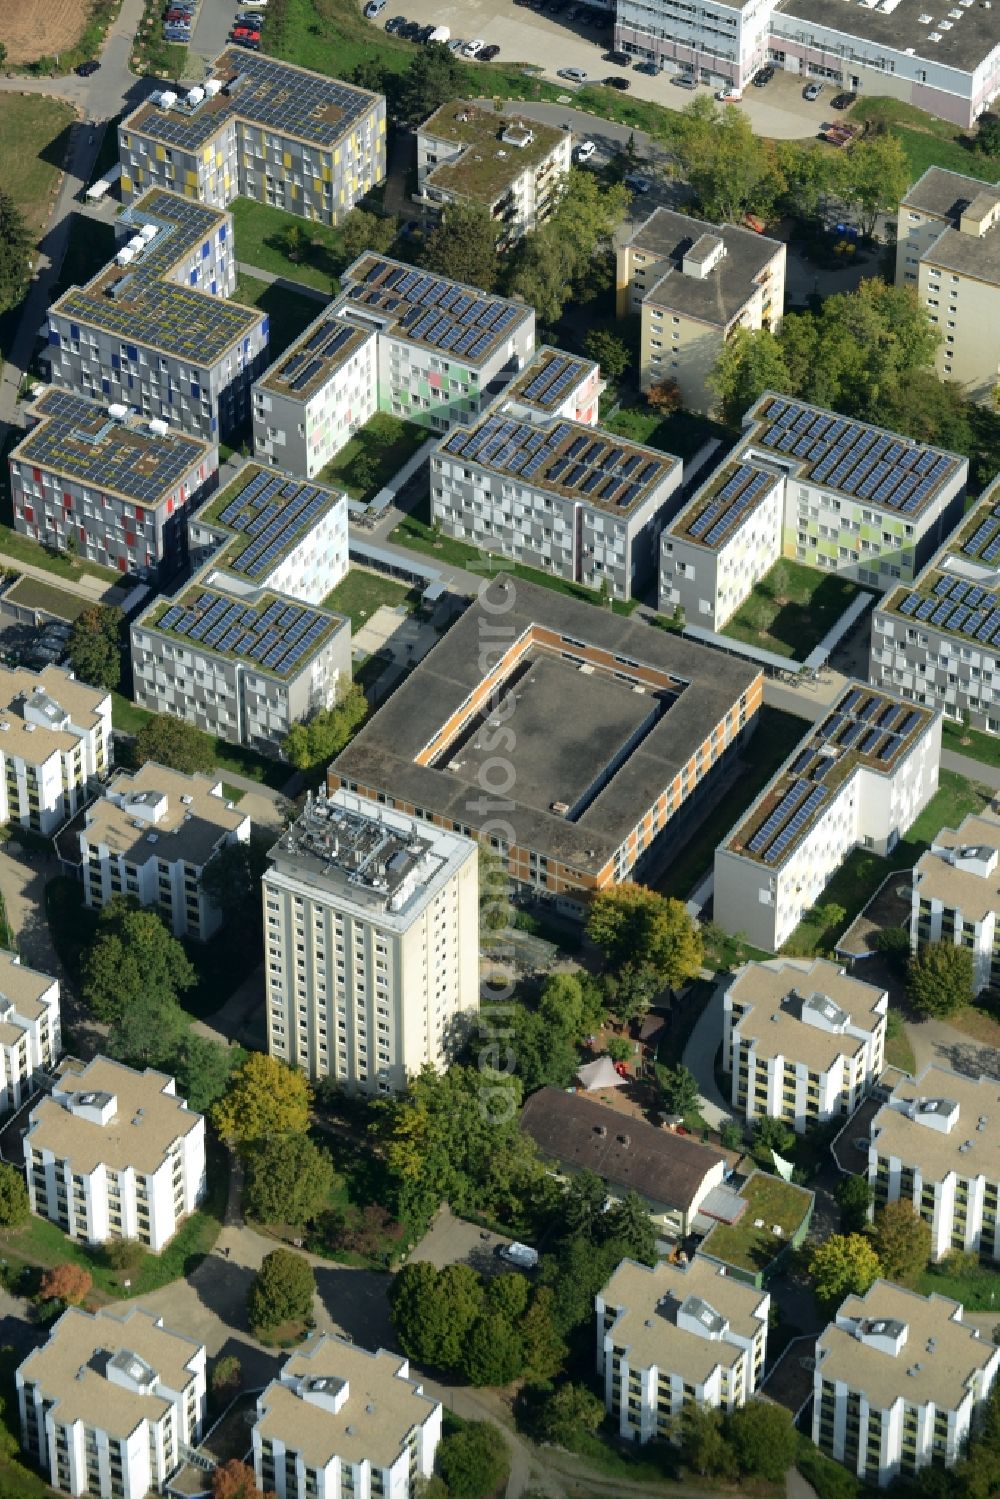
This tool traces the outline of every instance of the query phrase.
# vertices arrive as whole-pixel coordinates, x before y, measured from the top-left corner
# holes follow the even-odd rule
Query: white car
[[[715,99],[720,102],[731,103],[739,102],[743,99],[742,90],[732,85],[728,85],[716,92]]]
[[[577,159],[579,163],[584,163],[590,160],[594,155],[596,151],[596,146],[594,142],[590,140],[585,140],[577,147]]]
[[[463,50],[466,57],[470,58],[474,58],[482,51],[486,44],[484,39],[473,39],[467,43]]]

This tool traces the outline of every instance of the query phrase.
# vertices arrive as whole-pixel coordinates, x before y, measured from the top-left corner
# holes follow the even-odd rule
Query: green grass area
[[[11,194],[21,211],[34,241],[39,237],[47,221],[53,197],[60,178],[71,125],[76,117],[74,109],[66,102],[38,94],[20,94],[11,91],[3,96],[4,188]]]
[[[238,262],[267,272],[292,282],[298,282],[333,295],[339,290],[338,276],[347,261],[339,232],[334,228],[305,220],[299,216],[240,196],[231,205]],[[285,247],[286,236],[295,229],[301,237],[300,258],[291,259]],[[305,65],[324,71],[316,61]],[[321,309],[317,302],[313,315]]]
[[[859,585],[847,579],[811,568],[787,559],[781,559],[774,565],[721,632],[734,639],[791,659],[803,660],[833,625],[860,591]]]
[[[904,1024],[897,1009],[889,1008],[885,1048],[885,1060],[888,1065],[897,1067],[910,1074],[914,1074],[916,1070],[915,1054]]]
[[[834,943],[873,895],[887,875],[896,870],[911,869],[942,827],[955,827],[967,813],[981,811],[993,799],[989,788],[967,780],[956,773],[940,770],[938,791],[888,857],[882,857],[860,847],[851,853],[826,887],[821,902],[806,914],[782,949],[784,953],[799,956],[812,956],[831,951]]]
[[[601,422],[606,429],[632,441],[649,445],[685,460],[690,460],[709,440],[720,439],[727,449],[733,445],[736,435],[726,427],[706,417],[686,411],[679,411],[665,417],[651,408],[643,401],[638,404],[621,408],[614,416]]]
[[[942,721],[942,748],[992,767],[1000,769],[1000,737],[978,730],[965,728],[960,724],[945,717]]]
[[[352,565],[347,575],[331,592],[322,603],[324,607],[349,616],[351,620],[352,634],[356,633],[381,605],[397,607],[401,605],[410,611],[420,602],[418,592],[395,580]]]
[[[287,763],[260,755],[251,750],[205,733],[202,737],[210,744],[214,767],[220,771],[240,775],[278,791],[286,784],[293,772]],[[134,703],[117,691],[112,696],[112,726],[124,734],[135,735],[152,718],[156,715]]]
[[[712,809],[699,818],[689,840],[683,845],[662,876],[654,882],[655,888],[665,895],[685,899],[703,875],[712,868],[715,849],[803,737],[807,729],[802,720],[793,715],[765,706],[760,710],[756,729],[743,757],[743,771]]]
[[[166,42],[163,35],[163,20],[164,8],[161,0],[145,0],[143,14],[136,32],[131,59],[134,72],[147,74],[171,81],[178,81],[184,77],[188,62],[188,49],[186,44]]]
[[[68,622],[72,622],[88,607],[87,601],[76,595],[50,585],[34,578],[22,576],[6,595],[9,601],[31,608],[42,609]]]
[[[269,321],[269,359],[274,360],[291,344],[314,319],[322,309],[323,304],[309,295],[270,283],[240,272],[232,300],[255,307],[267,314]]]
[[[585,85],[574,96],[574,107],[620,123],[662,139],[670,138],[679,117],[679,112],[653,102],[594,83]]]
[[[759,1173],[751,1177],[739,1194],[748,1201],[747,1209],[736,1224],[716,1223],[702,1245],[704,1252],[736,1267],[757,1272],[763,1270],[788,1243],[801,1226],[809,1206],[808,1194],[803,1189],[772,1175]],[[774,1225],[780,1225],[783,1231],[780,1237],[771,1232]],[[758,1229],[753,1224],[763,1218],[764,1226]]]
[[[925,1295],[935,1293],[958,1300],[968,1311],[989,1311],[997,1309],[1000,1316],[1000,1271],[980,1261],[978,1255],[953,1253],[939,1264],[928,1266],[916,1283],[916,1290]]]
[[[222,785],[223,794],[226,800],[231,801],[236,805],[243,799],[246,794],[244,789],[225,782]]]
[[[362,1253],[350,1248],[333,1247],[340,1227],[359,1223],[365,1206],[384,1203],[389,1196],[390,1184],[386,1168],[377,1155],[362,1145],[339,1134],[317,1127],[312,1132],[315,1143],[327,1151],[332,1159],[336,1174],[326,1213],[306,1240],[306,1248],[321,1256],[349,1266],[385,1269],[393,1265],[402,1250],[422,1237],[427,1224],[405,1223],[393,1231],[379,1232],[372,1253]]]
[[[378,412],[371,417],[364,427],[357,431],[318,476],[319,481],[344,490],[354,499],[367,501],[374,497],[433,435],[428,429],[386,413]]]
[[[990,182],[1000,181],[1000,160],[991,159],[972,150],[962,142],[972,139],[956,125],[928,114],[912,105],[887,97],[861,98],[848,113],[854,120],[885,125],[899,138],[908,160],[914,182],[929,166],[935,165]]]
[[[112,692],[112,727],[125,734],[135,734],[155,715],[132,702],[118,692]]]

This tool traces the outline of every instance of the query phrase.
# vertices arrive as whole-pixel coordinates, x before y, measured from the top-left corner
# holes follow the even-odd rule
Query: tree
[[[762,1477],[774,1483],[783,1482],[786,1473],[795,1463],[799,1440],[790,1412],[782,1406],[768,1401],[752,1401],[731,1413],[726,1424],[728,1438],[743,1474]]]
[[[329,1153],[316,1145],[306,1133],[289,1133],[261,1138],[248,1153],[249,1166],[245,1200],[246,1210],[250,1216],[266,1224],[283,1224],[300,1227],[315,1220],[327,1206],[336,1178]]]
[[[701,1407],[694,1404],[686,1404],[680,1417],[681,1449],[685,1465],[702,1477],[717,1476],[731,1478],[736,1477],[736,1465],[734,1453],[726,1439],[721,1410]]]
[[[908,160],[899,138],[893,133],[867,135],[863,140],[855,141],[845,155],[837,186],[838,195],[856,211],[862,235],[867,239],[873,236],[878,216],[883,213],[895,213],[910,183],[911,174]]]
[[[398,231],[398,220],[393,217],[384,217],[356,207],[348,215],[340,229],[340,234],[346,259],[348,264],[366,251],[382,254],[387,252],[395,239]]]
[[[939,1018],[947,1017],[972,1002],[974,995],[974,968],[971,950],[948,942],[939,941],[926,944],[910,959],[907,969],[906,993],[914,1007],[923,1014]]]
[[[587,935],[604,953],[612,967],[620,969],[637,958],[653,968],[661,984],[675,988],[699,972],[703,957],[701,939],[682,901],[666,898],[643,886],[626,884],[600,892],[592,902],[587,923]]]
[[[602,376],[613,382],[618,381],[628,368],[630,361],[630,354],[627,346],[621,338],[604,329],[594,328],[587,335],[584,341],[584,346],[588,356],[599,364]]]
[[[466,87],[464,70],[446,46],[436,43],[431,43],[418,51],[407,71],[399,88],[397,106],[400,117],[405,123],[413,125],[425,119],[444,103],[462,96]]]
[[[188,1026],[177,996],[193,986],[197,978],[180,942],[173,937],[156,911],[131,909],[122,900],[113,900],[102,912],[95,938],[82,961],[82,995],[93,1016],[110,1027],[109,1049],[115,1058],[146,1063],[170,1055]]]
[[[0,1162],[0,1227],[6,1228],[15,1227],[26,1221],[30,1212],[30,1201],[23,1173],[12,1165]]]
[[[306,251],[308,244],[305,234],[301,226],[293,223],[287,226],[281,234],[281,247],[285,256],[294,263],[302,259]]]
[[[821,1302],[836,1303],[849,1294],[863,1295],[881,1273],[881,1265],[873,1245],[865,1235],[854,1233],[845,1235],[831,1235],[814,1249],[808,1264],[808,1272],[813,1281],[815,1294]]]
[[[283,754],[298,769],[305,770],[331,760],[344,748],[367,714],[368,706],[363,690],[355,683],[332,708],[319,710],[307,721],[293,724],[283,742]]]
[[[915,1211],[911,1202],[900,1199],[889,1203],[875,1212],[871,1236],[873,1245],[886,1278],[904,1285],[913,1285],[918,1275],[925,1269],[931,1256],[932,1242],[930,1225]]]
[[[665,1067],[660,1074],[660,1081],[664,1104],[668,1112],[679,1115],[685,1115],[694,1111],[698,1105],[701,1098],[697,1080],[692,1072],[680,1062],[675,1067]]]
[[[601,1424],[605,1415],[604,1403],[583,1384],[566,1383],[551,1392],[541,1405],[537,1423],[539,1436],[545,1440],[566,1447],[572,1447],[580,1433],[593,1434]]]
[[[946,447],[959,452],[972,453],[975,445],[969,405],[962,386],[955,381],[942,381],[932,369],[909,369],[905,379],[886,391],[879,412],[880,420],[893,429],[920,442]]]
[[[41,1280],[40,1295],[43,1300],[60,1300],[69,1306],[78,1306],[92,1289],[93,1277],[85,1267],[71,1262],[67,1262],[55,1266],[45,1271]]]
[[[828,194],[835,191],[842,165],[842,153],[829,152],[822,144],[804,145],[798,141],[778,141],[775,148],[776,161],[784,178],[783,203],[794,217],[801,219],[811,219],[818,213],[822,199]]]
[[[248,1312],[251,1328],[264,1330],[290,1322],[307,1320],[311,1314],[316,1287],[315,1274],[305,1257],[285,1249],[278,1249],[266,1255],[248,1294]]]
[[[126,1275],[138,1268],[144,1257],[145,1252],[137,1239],[128,1237],[108,1241],[104,1246],[104,1256],[109,1267],[120,1275]]]
[[[497,246],[497,228],[487,209],[478,204],[458,201],[445,206],[438,223],[428,236],[421,255],[421,264],[430,271],[492,292],[498,283],[500,264]]]
[[[476,1386],[505,1386],[519,1376],[523,1369],[524,1355],[522,1339],[510,1320],[500,1312],[492,1312],[482,1316],[474,1323],[466,1340],[462,1355],[461,1370],[470,1383]]]
[[[254,1469],[237,1458],[233,1458],[217,1466],[212,1473],[212,1499],[274,1499],[274,1495],[269,1492],[265,1494],[257,1486]]]
[[[552,1289],[547,1286],[538,1286],[519,1325],[522,1344],[524,1374],[532,1381],[545,1381],[553,1378],[564,1365],[568,1351],[555,1326]]]
[[[772,1151],[783,1156],[793,1149],[795,1141],[794,1131],[784,1120],[774,1116],[762,1115],[755,1122],[753,1128],[753,1138],[754,1152],[758,1159],[770,1160]]]
[[[437,1449],[435,1466],[446,1484],[449,1499],[484,1499],[495,1492],[504,1481],[509,1468],[509,1459],[507,1445],[499,1429],[490,1422],[470,1422],[442,1440]]]
[[[840,1225],[842,1233],[847,1234],[864,1232],[868,1225],[868,1213],[873,1197],[872,1189],[864,1175],[846,1176],[839,1182],[834,1194],[840,1210]]]
[[[794,394],[793,383],[780,345],[774,334],[765,329],[754,333],[740,325],[724,344],[707,383],[719,399],[722,419],[731,426],[737,426],[745,413],[766,389],[782,394]]]
[[[648,1206],[636,1192],[630,1190],[625,1196],[607,1208],[598,1221],[599,1239],[602,1243],[612,1243],[622,1246],[629,1257],[650,1265],[654,1264],[657,1258],[656,1249],[657,1236],[650,1217]]]
[[[538,1012],[549,1027],[577,1039],[582,1033],[584,1002],[583,989],[578,976],[570,973],[554,973],[547,978],[540,997]]]
[[[613,1036],[607,1039],[605,1046],[607,1054],[613,1063],[620,1064],[627,1063],[633,1055],[633,1044],[623,1037]]]
[[[708,101],[699,98],[684,110],[675,149],[684,175],[694,190],[702,213],[713,222],[741,224],[748,213],[767,218],[785,184],[773,144],[755,134],[748,118],[742,110],[718,109]]]
[[[211,1390],[218,1400],[226,1400],[236,1393],[242,1382],[242,1372],[240,1360],[233,1354],[220,1357],[211,1372]]]
[[[209,1039],[189,1030],[184,1036],[179,1047],[170,1058],[170,1066],[175,1079],[177,1095],[186,1100],[189,1108],[198,1113],[208,1113],[212,1106],[224,1093],[234,1070],[242,1065],[247,1055],[239,1046],[229,1046]]]
[[[977,151],[981,154],[993,157],[1000,155],[1000,114],[986,113],[979,119],[975,145]]]
[[[268,852],[274,841],[273,835],[254,831],[247,841],[226,842],[204,866],[201,881],[202,889],[221,915],[223,926],[235,944],[244,940],[259,942],[262,925],[261,879],[268,866]]]
[[[672,414],[680,409],[683,404],[683,399],[680,387],[675,379],[668,377],[657,382],[649,387],[646,393],[646,400],[652,410],[663,415]]]
[[[609,1003],[620,1020],[626,1023],[646,1013],[662,985],[656,969],[652,963],[643,961],[631,961],[623,964],[616,974],[607,975],[607,988]]]
[[[138,766],[152,761],[187,774],[212,771],[215,766],[211,740],[182,719],[164,714],[157,714],[145,723],[136,736],[135,745],[135,756]]]
[[[83,610],[73,624],[68,647],[69,658],[75,675],[88,684],[113,690],[119,686],[121,675],[121,656],[124,615],[119,608],[96,605]]]
[[[629,192],[619,183],[606,187],[595,174],[572,169],[563,182],[558,201],[547,223],[521,240],[512,253],[507,293],[520,296],[535,308],[539,324],[550,327],[559,320],[565,303],[571,298],[579,304],[590,300],[611,283],[613,272],[610,259],[613,234],[629,209]]]
[[[468,1266],[455,1263],[440,1271],[429,1262],[411,1261],[404,1265],[392,1282],[389,1295],[392,1322],[400,1345],[406,1353],[421,1363],[450,1371],[460,1367],[468,1337],[482,1312],[484,1299],[482,1283],[477,1273]]]
[[[294,1133],[304,1134],[307,1128],[312,1099],[310,1084],[302,1072],[271,1056],[255,1052],[247,1057],[226,1094],[213,1109],[213,1123],[221,1138],[246,1146],[279,1134]]]
[[[26,291],[30,277],[31,238],[19,207],[11,194],[0,187],[0,314],[18,303]]]

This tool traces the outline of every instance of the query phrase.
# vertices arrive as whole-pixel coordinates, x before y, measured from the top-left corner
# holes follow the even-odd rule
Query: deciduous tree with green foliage
[[[887,1204],[875,1212],[871,1233],[871,1239],[885,1277],[900,1284],[912,1286],[929,1262],[932,1250],[931,1226],[915,1211],[911,1202],[901,1199]]]
[[[911,168],[901,141],[894,133],[887,132],[880,134],[872,134],[853,143],[848,151],[842,154],[837,184],[837,195],[855,210],[863,237],[873,237],[878,216],[884,213],[895,214],[910,184]]]
[[[915,1009],[926,1015],[943,1019],[971,1003],[974,997],[974,967],[971,949],[949,942],[939,941],[924,944],[910,960],[907,969],[906,987],[908,996]]]
[[[730,1413],[726,1423],[726,1434],[742,1474],[760,1477],[775,1483],[783,1482],[787,1471],[793,1466],[798,1448],[798,1436],[790,1413],[784,1406],[768,1401],[751,1401]]]
[[[455,1263],[440,1270],[428,1262],[412,1261],[403,1266],[392,1282],[389,1295],[394,1330],[404,1352],[421,1363],[444,1370],[453,1370],[460,1366],[468,1338],[483,1309],[484,1295],[480,1276],[469,1266]]]
[[[221,915],[223,928],[235,945],[244,941],[259,942],[262,926],[263,904],[261,894],[261,879],[268,866],[268,852],[275,842],[274,833],[254,831],[247,841],[229,842],[223,845],[204,867],[201,880],[202,889]]]
[[[815,1247],[808,1263],[808,1273],[813,1282],[815,1294],[821,1302],[831,1305],[849,1294],[863,1295],[881,1273],[881,1265],[877,1254],[869,1238],[861,1233],[832,1235]]]
[[[0,313],[16,305],[25,293],[30,277],[31,238],[21,212],[13,196],[6,189],[0,188]]]
[[[238,1390],[242,1379],[241,1361],[234,1355],[228,1354],[218,1359],[212,1370],[210,1382],[213,1395],[218,1399],[228,1399]]]
[[[651,966],[661,984],[676,988],[699,972],[703,957],[701,938],[683,903],[636,884],[625,884],[600,892],[593,900],[587,922],[587,936],[602,950],[611,966],[618,969],[638,960]]]
[[[754,333],[740,325],[724,344],[714,367],[706,381],[718,398],[721,418],[731,426],[736,426],[753,403],[766,389],[782,394],[793,394],[792,379],[781,347],[775,335],[766,329]]]
[[[187,774],[211,771],[214,767],[214,755],[210,739],[182,719],[165,714],[156,714],[142,726],[135,739],[135,756],[138,766],[152,761]]]
[[[445,206],[438,224],[427,237],[421,256],[421,264],[430,271],[491,292],[496,288],[500,271],[500,260],[497,247],[497,227],[487,209],[478,204],[458,201]]]
[[[84,954],[81,971],[83,1000],[95,1017],[110,1027],[108,1048],[114,1057],[127,1061],[147,1064],[172,1053],[187,1029],[187,1019],[179,1003],[179,995],[194,985],[196,976],[180,942],[173,937],[156,911],[131,909],[122,899],[115,899],[103,910],[93,943]]]
[[[587,335],[584,341],[585,352],[598,363],[602,376],[613,382],[618,381],[628,368],[630,361],[629,350],[623,339],[605,329],[595,327]]]
[[[671,1067],[664,1067],[659,1075],[664,1105],[669,1113],[683,1116],[696,1110],[700,1101],[700,1092],[697,1080],[692,1072],[681,1063]]]
[[[554,1377],[565,1364],[568,1349],[556,1330],[552,1289],[547,1286],[537,1286],[529,1304],[521,1319],[519,1329],[522,1342],[524,1376],[533,1381],[545,1381]]]
[[[685,1404],[680,1421],[681,1450],[685,1465],[702,1477],[714,1477],[735,1478],[737,1465],[734,1452],[726,1437],[722,1412],[717,1409],[700,1407],[693,1404]]]
[[[363,690],[356,684],[351,686],[340,700],[331,708],[318,710],[308,721],[293,724],[283,742],[283,752],[288,761],[298,769],[305,770],[329,762],[343,749],[366,717],[368,706]]]
[[[75,675],[88,684],[110,690],[118,688],[121,677],[121,656],[124,616],[120,608],[96,605],[83,609],[73,624],[68,647],[69,658]]]
[[[863,1233],[868,1225],[868,1213],[873,1197],[873,1193],[865,1175],[845,1176],[838,1184],[834,1194],[840,1210],[840,1226],[842,1234]]]
[[[694,190],[703,215],[714,222],[740,224],[748,213],[767,219],[786,184],[773,143],[756,134],[747,115],[741,109],[719,108],[705,96],[700,96],[684,109],[674,148],[684,176]]]
[[[366,251],[379,254],[387,253],[398,232],[398,220],[393,217],[384,217],[360,208],[355,208],[347,216],[340,229],[346,263],[350,263]]]
[[[986,113],[980,117],[976,133],[975,148],[979,154],[994,157],[1000,155],[1000,115],[992,113]]]
[[[30,1201],[23,1173],[9,1163],[0,1163],[0,1227],[6,1228],[15,1227],[27,1221],[30,1211]]]
[[[169,1057],[165,1055],[158,1060],[164,1064],[168,1062],[175,1079],[177,1095],[185,1099],[192,1111],[206,1114],[225,1092],[233,1072],[244,1064],[247,1054],[238,1046],[229,1046],[202,1036],[189,1030]]]
[[[479,900],[479,921],[481,945],[489,946],[497,932],[505,930],[509,926],[512,914],[510,902],[510,878],[505,859],[481,841],[478,846]]]
[[[785,1120],[771,1115],[762,1115],[755,1122],[753,1128],[753,1144],[755,1157],[769,1165],[771,1161],[772,1151],[784,1156],[794,1149],[795,1141],[795,1132]]]
[[[593,1434],[601,1424],[605,1415],[604,1403],[583,1384],[566,1383],[551,1392],[541,1404],[536,1423],[539,1436],[546,1441],[572,1449],[580,1433]]]
[[[490,1422],[468,1422],[457,1431],[445,1436],[438,1447],[435,1459],[436,1469],[445,1482],[449,1499],[484,1499],[499,1489],[510,1469],[507,1445],[499,1429]]]
[[[508,1385],[521,1374],[524,1362],[524,1350],[521,1335],[511,1319],[502,1312],[486,1312],[478,1318],[470,1330],[462,1352],[461,1371],[472,1385],[500,1387]]]
[[[278,1249],[266,1255],[248,1294],[248,1314],[251,1326],[256,1330],[268,1330],[284,1323],[307,1320],[311,1315],[316,1287],[315,1276],[311,1266],[303,1256],[286,1249]]]
[[[212,1116],[215,1127],[221,1137],[244,1147],[281,1134],[293,1133],[304,1134],[307,1128],[312,1100],[311,1088],[304,1073],[269,1055],[253,1052],[246,1059],[225,1095],[215,1106]]]
[[[398,113],[404,122],[414,125],[424,120],[444,103],[462,97],[465,90],[465,75],[462,67],[448,48],[438,43],[430,43],[418,51],[399,85],[397,101]]]
[[[261,1139],[248,1153],[248,1171],[245,1196],[245,1207],[248,1214],[266,1224],[282,1224],[298,1228],[315,1221],[328,1205],[336,1177],[329,1153],[315,1144],[306,1133],[286,1133]]]

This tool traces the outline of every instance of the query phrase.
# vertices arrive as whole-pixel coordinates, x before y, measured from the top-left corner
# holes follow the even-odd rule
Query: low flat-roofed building
[[[133,406],[145,416],[163,420],[216,446],[250,418],[250,384],[265,364],[270,324],[264,312],[227,300],[235,288],[236,266],[231,214],[154,187],[122,212],[115,225],[120,241],[115,259],[82,287],[71,287],[48,310],[48,356],[51,383],[91,398]]]
[[[567,915],[582,916],[590,893],[635,876],[663,857],[669,828],[672,848],[679,845],[688,815],[694,820],[717,766],[731,762],[753,729],[762,694],[761,673],[736,659],[531,583],[499,579],[491,584],[366,724],[329,769],[329,788],[340,786],[489,843],[506,859],[511,879],[520,893],[556,903]],[[497,821],[479,772],[497,748],[491,722],[512,722],[511,783],[504,785],[502,822]]]
[[[689,1232],[696,1213],[713,1187],[721,1186],[729,1160],[726,1155],[686,1136],[676,1134],[610,1108],[583,1095],[547,1086],[533,1093],[523,1105],[519,1127],[535,1142],[541,1154],[568,1176],[585,1169],[599,1176],[611,1195],[621,1197],[633,1191],[646,1201],[654,1227],[663,1239],[681,1239]]]
[[[1000,733],[1000,482],[995,482],[930,560],[915,582],[884,594],[873,612],[869,669],[870,680],[910,700],[942,711],[945,715],[992,734]]]
[[[987,813],[967,816],[957,830],[944,828],[934,836],[930,849],[919,858],[913,872],[910,930],[911,947],[915,953],[925,943],[945,941],[972,949],[976,994],[1000,981],[1000,868],[1000,821]]]
[[[75,831],[76,859],[82,873],[85,904],[98,909],[117,897],[135,898],[142,906],[156,905],[176,936],[207,940],[221,925],[222,915],[201,884],[205,869],[225,844],[250,840],[250,817],[224,798],[222,781],[204,774],[187,775],[149,761],[134,773],[117,772],[104,789],[104,796],[85,809],[83,827]]]
[[[23,1449],[47,1476],[54,1489],[72,1495],[94,1495],[104,1499],[144,1499],[148,1492],[161,1492],[182,1462],[182,1447],[194,1447],[200,1439],[206,1408],[206,1349],[192,1338],[164,1327],[163,1319],[137,1306],[121,1315],[106,1307],[93,1314],[71,1306],[50,1329],[46,1342],[27,1356],[15,1373]]]
[[[872,1121],[869,1151],[869,1176],[876,1208],[900,1200],[912,1203],[913,1209],[931,1225],[932,1258],[938,1261],[952,1251],[975,1253],[988,1260],[1000,1260],[1000,1237],[998,1233],[998,1192],[1000,1188],[999,1079],[985,1076],[974,1078],[938,1066],[926,1067],[915,1080],[902,1081]]]
[[[669,513],[671,498],[682,484],[682,461],[658,450],[563,419],[529,420],[503,409],[493,409],[474,428],[455,428],[438,446],[431,458],[431,516],[447,535],[596,590],[602,587],[611,599],[627,600],[644,587],[655,567],[659,534]]]
[[[479,914],[478,851],[474,841],[341,790],[308,799],[304,812],[272,849],[262,883],[265,925],[268,1050],[316,1080],[327,1077],[362,1092],[397,1092],[426,1065],[442,1069],[459,1049],[479,1004],[478,933]]]
[[[59,980],[24,964],[17,953],[0,951],[0,1109],[16,1111],[39,1086],[39,1074],[51,1073],[62,1049]]]
[[[71,673],[53,665],[37,673],[21,668],[0,668],[0,822],[49,835],[85,805],[88,783],[107,774],[111,760],[111,693],[76,680]]]
[[[71,1237],[93,1245],[131,1237],[155,1252],[162,1249],[187,1215],[194,1211],[205,1189],[205,1120],[175,1095],[173,1078],[149,1068],[141,1072],[99,1055],[80,1070],[63,1068],[51,1094],[31,1109],[23,1146],[27,1182],[32,1211],[55,1222]]]
[[[598,421],[600,396],[607,386],[595,361],[546,345],[540,345],[523,371],[512,380],[499,397],[498,408],[512,415],[539,422],[549,419],[559,419],[595,427]]]
[[[931,1464],[951,1468],[961,1456],[979,1410],[993,1386],[1000,1363],[1000,1349],[964,1321],[962,1304],[937,1294],[928,1297],[879,1278],[863,1296],[848,1296],[816,1343],[812,1440],[828,1456],[842,1463],[860,1478],[883,1487],[899,1476],[907,1478]]]
[[[355,204],[385,177],[385,97],[326,75],[233,45],[222,52],[208,68],[205,81],[181,95],[171,89],[158,90],[118,125],[122,196],[127,200],[153,186],[166,187],[206,204],[225,207],[238,195],[281,208],[310,220],[338,225]]]
[[[14,530],[62,551],[71,544],[79,557],[152,581],[171,575],[187,556],[186,519],[219,469],[217,446],[166,427],[157,420],[141,420],[124,404],[111,410],[68,390],[45,388],[35,395],[29,410],[33,426],[9,455]]]
[[[719,226],[658,206],[617,250],[617,315],[637,315],[641,319],[640,378],[643,391],[668,379],[677,382],[686,408],[705,413],[714,410],[717,398],[706,383],[724,346],[736,327],[777,331],[784,311],[785,244],[745,228],[727,224]]]
[[[518,118],[463,100],[448,100],[417,128],[417,201],[434,208],[457,202],[475,204],[486,211],[495,225],[501,246],[507,247],[544,222],[552,212],[572,162],[572,133],[567,129]]]
[[[383,1495],[392,1499],[411,1499],[431,1474],[442,1427],[442,1404],[424,1393],[421,1383],[410,1377],[407,1359],[380,1348],[375,1354],[341,1338],[323,1334],[285,1360],[278,1378],[268,1385],[257,1400],[258,1417],[253,1427],[253,1462],[259,1486],[279,1499],[306,1499],[350,1493],[360,1499]]]
[[[961,384],[972,399],[990,399],[996,388],[1000,365],[993,331],[1000,316],[1000,187],[933,165],[913,184],[899,205],[895,284],[912,288],[942,336],[934,361],[940,378]]]
[[[819,958],[813,962],[748,963],[729,981],[724,994],[723,1068],[731,1075],[731,1101],[737,1112],[750,1119],[766,1116],[783,1118],[802,1134],[810,1124],[853,1113],[883,1069],[888,995],[885,990],[856,978],[832,962]]]
[[[807,910],[816,904],[831,877],[854,848],[861,845],[882,854],[890,852],[937,790],[941,739],[941,716],[906,704],[885,693],[858,683],[848,685],[758,796],[738,825],[717,847],[715,856],[714,919],[726,932],[743,934],[752,945],[774,953],[785,943]]]
[[[606,1409],[618,1422],[618,1435],[641,1442],[663,1439],[680,1442],[684,1413],[693,1406],[730,1411],[743,1406],[759,1385],[765,1361],[770,1295],[745,1284],[696,1254],[684,1267],[662,1260],[653,1268],[624,1259],[595,1298],[598,1377],[603,1380]]]

